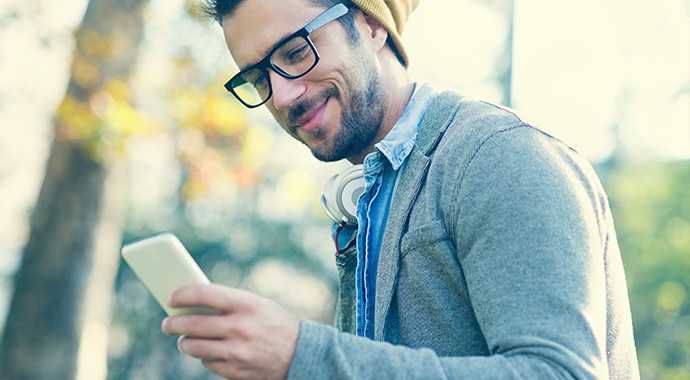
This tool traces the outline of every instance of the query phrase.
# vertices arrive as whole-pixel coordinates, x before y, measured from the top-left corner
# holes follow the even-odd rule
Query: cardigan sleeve
[[[609,216],[603,191],[590,165],[574,151],[550,136],[528,126],[521,126],[495,134],[482,144],[467,167],[457,193],[458,207],[455,241],[475,314],[492,356],[504,358],[511,370],[523,375],[531,373],[552,378],[608,378],[606,341],[607,337],[607,276],[605,264],[609,239],[606,220]]]

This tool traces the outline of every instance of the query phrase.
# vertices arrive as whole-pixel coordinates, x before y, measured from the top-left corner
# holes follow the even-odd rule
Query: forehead
[[[223,32],[227,46],[238,67],[242,68],[258,61],[278,42],[301,28],[325,10],[312,4],[309,0],[244,0],[236,9],[231,16],[227,17],[223,20]]]

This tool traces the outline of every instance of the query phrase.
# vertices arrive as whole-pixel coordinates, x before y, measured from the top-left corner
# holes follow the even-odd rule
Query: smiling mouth
[[[309,104],[303,104],[295,108],[290,114],[291,117],[288,118],[289,128],[295,135],[300,131],[303,133],[311,134],[321,126],[329,98],[327,96],[321,103],[313,104],[317,102],[308,102]]]
[[[290,109],[286,119],[289,130],[295,135],[299,132],[311,134],[318,130],[322,123],[326,108],[331,98],[338,99],[340,98],[338,91],[335,87],[330,87],[325,89],[318,94],[311,98],[307,99]]]

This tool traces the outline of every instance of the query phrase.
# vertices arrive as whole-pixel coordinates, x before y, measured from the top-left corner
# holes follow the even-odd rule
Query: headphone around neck
[[[358,199],[365,189],[365,184],[363,170],[363,165],[354,165],[342,172],[330,178],[324,187],[323,194],[321,198],[321,204],[328,217],[342,227],[355,229],[357,226],[357,219],[356,215]]]

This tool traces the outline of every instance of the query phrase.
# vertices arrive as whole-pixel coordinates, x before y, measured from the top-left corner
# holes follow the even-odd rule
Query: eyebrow
[[[307,35],[320,28],[326,24],[346,14],[350,9],[342,3],[339,3],[327,9],[306,24],[301,28],[291,33],[287,33],[280,39],[266,50],[259,61],[240,68],[240,71],[253,67],[267,58],[268,54],[272,52],[280,45],[296,34],[304,30]],[[331,15],[337,13],[339,13],[336,17]]]
[[[304,28],[303,26],[295,31],[286,33],[283,37],[280,38],[277,42],[270,46],[265,51],[259,60],[243,67],[239,67],[239,71],[241,71],[254,66],[265,59],[268,55],[271,52],[277,47],[283,43],[296,33]]]

